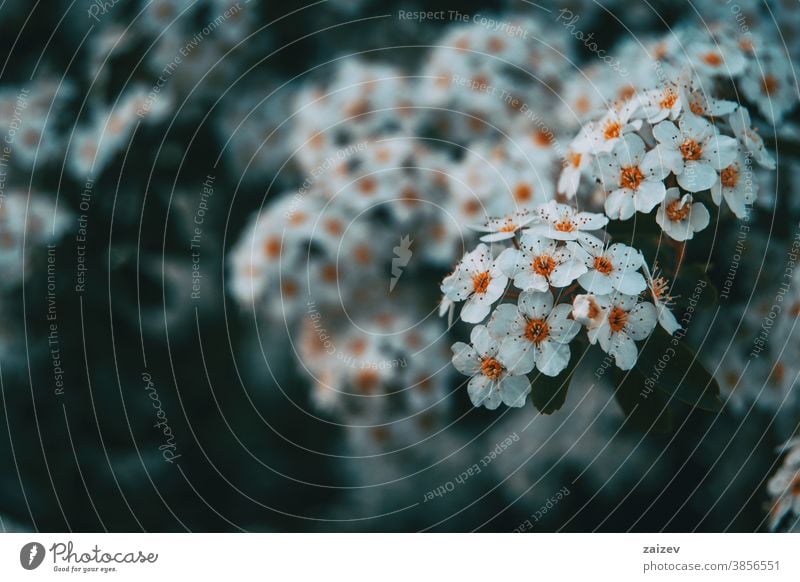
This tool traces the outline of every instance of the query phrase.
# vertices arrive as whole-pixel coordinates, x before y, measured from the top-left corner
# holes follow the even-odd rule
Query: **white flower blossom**
[[[454,272],[443,280],[441,289],[447,299],[454,301],[466,301],[460,313],[462,320],[469,323],[477,323],[483,320],[489,313],[492,304],[502,296],[509,278],[503,274],[493,259],[489,248],[484,244],[479,244],[475,250],[464,256]]]
[[[565,246],[558,246],[558,242],[532,234],[524,234],[520,242],[520,249],[507,249],[503,251],[496,261],[504,274],[513,279],[513,285],[522,290],[528,290],[547,291],[550,286],[557,287],[565,287],[571,284],[577,278],[586,272],[586,267],[580,259],[575,257],[573,251]]]
[[[775,169],[775,160],[766,149],[762,138],[752,126],[749,112],[745,107],[741,107],[730,115],[728,119],[735,136],[757,163],[763,167],[769,169]]]
[[[720,171],[720,179],[711,188],[712,198],[715,204],[720,205],[723,199],[737,218],[743,218],[748,214],[747,206],[753,203],[756,199],[758,188],[757,182],[753,179],[752,170],[740,149],[732,162]]]
[[[481,236],[480,240],[484,242],[496,242],[513,238],[520,229],[537,219],[537,215],[526,211],[514,213],[503,217],[491,218],[484,223],[479,225],[474,225],[470,228],[479,232],[484,232],[491,233]]]
[[[652,275],[645,261],[643,265],[649,291],[657,311],[658,321],[662,328],[671,335],[681,327],[671,310],[673,299],[669,293],[669,286],[667,280],[661,276],[657,268]]]
[[[601,322],[598,326],[588,329],[588,340],[593,344],[598,343],[603,350],[614,358],[617,366],[623,370],[629,370],[634,366],[638,358],[638,349],[635,342],[646,339],[653,331],[657,322],[657,314],[655,306],[648,302],[638,302],[638,297],[620,293],[596,296],[595,300],[601,309],[603,314]]]
[[[473,405],[477,407],[483,406],[491,410],[497,409],[501,402],[511,407],[522,407],[531,388],[528,378],[516,370],[513,361],[508,361],[500,351],[500,344],[489,332],[486,326],[478,325],[471,331],[471,346],[459,341],[452,346],[454,367],[461,373],[472,377],[468,384],[468,392]]]
[[[526,291],[520,294],[518,305],[502,304],[496,308],[487,326],[493,335],[501,341],[500,351],[505,361],[513,365],[515,370],[521,373],[528,373],[535,368],[547,376],[556,376],[567,367],[570,357],[569,343],[580,330],[580,324],[569,318],[571,307],[567,304],[561,304],[554,307],[553,295],[549,292]]]
[[[719,134],[710,122],[689,112],[679,119],[679,127],[668,121],[661,122],[653,128],[653,135],[659,143],[655,150],[663,163],[677,176],[678,184],[684,189],[693,193],[711,188],[718,180],[717,172],[731,163],[736,156],[737,144],[734,138]]]
[[[703,203],[693,202],[693,196],[687,193],[682,196],[679,188],[669,188],[664,200],[656,212],[656,222],[668,236],[677,241],[683,241],[692,239],[695,232],[699,232],[708,226],[710,219],[710,215]]]
[[[663,163],[655,149],[645,153],[644,141],[638,135],[630,134],[616,144],[611,152],[600,154],[597,158],[598,171],[604,190],[609,193],[605,203],[606,214],[612,219],[628,220],[636,212],[649,212],[663,200],[665,187],[662,181],[670,172]]]
[[[602,214],[585,212],[576,212],[574,208],[566,204],[560,204],[555,201],[550,201],[538,208],[539,221],[529,227],[526,231],[534,234],[561,241],[577,240],[583,231],[595,231],[604,227],[608,222],[608,218]]]
[[[603,295],[608,294],[615,290],[623,293],[632,294],[640,293],[646,289],[646,283],[642,274],[638,272],[643,263],[643,257],[639,251],[622,243],[614,243],[605,249],[601,241],[595,240],[586,240],[581,244],[570,243],[576,258],[582,259],[587,271],[578,277],[578,281],[583,288],[591,293]]]

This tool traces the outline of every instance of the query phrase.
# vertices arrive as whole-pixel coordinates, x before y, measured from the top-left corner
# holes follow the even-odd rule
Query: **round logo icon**
[[[23,546],[20,552],[20,562],[23,568],[27,570],[33,570],[41,565],[45,557],[45,549],[43,545],[37,542],[30,542]]]

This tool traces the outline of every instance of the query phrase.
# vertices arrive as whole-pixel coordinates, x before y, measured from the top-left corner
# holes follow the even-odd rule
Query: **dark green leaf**
[[[552,377],[536,372],[532,375],[532,389],[531,398],[534,405],[542,414],[550,415],[560,409],[563,405],[566,399],[568,388],[574,372],[571,359],[570,363],[564,371],[556,377]]]
[[[635,368],[644,376],[644,385],[649,388],[657,388],[683,402],[691,406],[714,412],[720,411],[723,405],[719,397],[720,390],[717,382],[696,358],[694,353],[687,347],[680,337],[680,331],[674,336],[670,336],[659,327],[648,340],[640,345],[640,354]]]
[[[672,412],[663,393],[645,386],[645,377],[635,368],[626,372],[617,369],[615,373],[616,385],[614,396],[624,412],[630,424],[639,429],[647,432],[668,433],[673,430]]]

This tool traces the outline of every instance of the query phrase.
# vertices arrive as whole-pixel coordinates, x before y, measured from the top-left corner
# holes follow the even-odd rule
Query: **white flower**
[[[570,146],[563,164],[562,170],[557,185],[557,191],[568,198],[574,197],[580,184],[581,175],[584,169],[589,166],[592,156],[588,153],[579,149],[574,143]]]
[[[629,294],[636,294],[646,290],[646,283],[643,276],[638,271],[643,263],[643,257],[639,251],[622,243],[615,243],[605,249],[600,241],[585,240],[581,246],[571,242],[576,258],[582,259],[588,271],[577,278],[580,285],[590,293],[605,295],[615,290]]]
[[[452,346],[454,367],[461,373],[472,377],[468,384],[468,392],[473,405],[477,407],[484,406],[492,411],[502,402],[511,407],[520,407],[524,405],[527,395],[531,389],[530,384],[526,376],[520,374],[510,366],[499,349],[499,342],[492,337],[485,326],[479,325],[472,329],[471,337],[472,347],[460,341]]]
[[[513,238],[520,229],[535,220],[538,216],[526,211],[514,213],[505,217],[491,218],[481,225],[474,225],[470,228],[479,232],[490,232],[479,239],[484,242],[494,242]]]
[[[800,515],[800,439],[796,438],[784,444],[780,449],[790,449],[782,465],[769,481],[767,485],[767,493],[773,498],[773,506],[770,518],[770,527],[774,530],[779,527],[781,523],[787,515],[793,514],[793,521]]]
[[[669,293],[669,286],[667,281],[656,269],[652,275],[645,261],[643,265],[649,291],[652,298],[658,315],[658,321],[662,328],[671,335],[676,331],[682,328],[677,321],[671,310],[672,302],[672,298]]]
[[[692,239],[695,232],[699,232],[708,226],[710,219],[709,212],[702,203],[694,203],[691,194],[686,194],[681,197],[679,188],[674,187],[667,190],[665,198],[656,214],[656,222],[668,236],[677,241],[683,241]]]
[[[777,47],[770,47],[770,49],[761,54],[758,59],[754,59],[748,69],[739,81],[739,87],[747,99],[755,104],[763,116],[775,125],[783,119],[785,114],[794,108],[798,101],[795,77],[791,59]]]
[[[742,73],[746,66],[747,62],[743,54],[737,47],[727,44],[723,46],[707,43],[696,43],[687,49],[691,60],[696,71],[709,76],[722,75],[733,78]]]
[[[710,188],[713,202],[719,206],[723,198],[733,213],[739,218],[744,218],[747,214],[747,206],[755,201],[758,190],[758,184],[753,178],[752,171],[743,154],[740,150],[737,155],[720,173],[720,179]]]
[[[644,143],[638,135],[630,134],[616,144],[611,153],[598,154],[597,161],[598,171],[604,190],[610,193],[605,202],[606,213],[610,219],[628,220],[637,211],[648,213],[664,199],[665,187],[662,181],[669,173],[668,167],[662,164],[656,149],[645,153]]]
[[[667,118],[673,120],[677,118],[681,112],[682,104],[681,96],[677,88],[673,85],[669,85],[660,89],[654,89],[646,91],[638,95],[637,98],[641,105],[638,114],[642,115],[649,124],[657,123]]]
[[[694,88],[692,80],[681,86],[680,94],[685,110],[699,116],[710,117],[721,117],[729,114],[736,110],[738,106],[737,102],[732,101],[716,99],[710,96],[707,91],[700,88]]]
[[[614,357],[617,366],[623,370],[629,370],[634,366],[638,357],[638,349],[635,342],[646,339],[653,331],[657,322],[657,315],[655,306],[648,302],[638,302],[638,296],[615,293],[611,295],[596,296],[595,300],[602,310],[603,316],[600,325],[587,331],[589,340],[592,344],[598,343],[605,352]]]
[[[571,250],[564,246],[559,247],[556,241],[531,234],[524,234],[520,242],[520,250],[512,249],[505,249],[498,258],[497,262],[502,272],[513,279],[513,284],[520,289],[527,290],[547,291],[550,286],[557,287],[566,287],[586,271],[586,267],[580,259],[576,258]]]
[[[737,146],[735,139],[718,133],[713,125],[706,120],[691,113],[685,113],[679,121],[679,128],[669,121],[661,122],[653,128],[653,134],[659,144],[655,149],[662,161],[677,177],[678,184],[684,189],[690,192],[697,192],[709,189],[718,179],[717,171],[729,165],[735,159]]]
[[[603,311],[594,294],[579,294],[573,299],[572,314],[574,320],[588,329],[596,328],[602,323],[604,315]]]
[[[568,366],[570,355],[569,343],[580,330],[580,325],[569,317],[571,309],[568,304],[561,304],[554,307],[553,295],[548,291],[544,292],[527,291],[520,294],[518,305],[502,304],[497,307],[489,321],[488,328],[501,342],[500,352],[506,362],[512,363],[516,372],[526,374],[536,368],[547,376],[556,376]]]
[[[631,119],[639,105],[634,101],[629,101],[610,110],[599,121],[586,124],[573,143],[579,151],[609,152],[622,137],[641,128],[642,123],[641,119]]]
[[[454,301],[466,301],[461,312],[462,320],[469,323],[477,323],[481,321],[488,315],[492,304],[502,296],[508,281],[508,277],[502,273],[494,261],[488,248],[485,244],[479,244],[475,250],[464,256],[454,272],[443,280],[441,289],[447,299]]]
[[[751,125],[750,115],[748,110],[744,107],[740,107],[739,109],[730,115],[728,119],[735,136],[757,163],[763,167],[769,169],[775,169],[775,161],[765,147],[763,139]]]
[[[602,214],[583,212],[577,212],[570,206],[552,200],[538,208],[539,221],[525,231],[555,240],[577,240],[582,231],[593,231],[603,228],[608,222],[608,218]]]

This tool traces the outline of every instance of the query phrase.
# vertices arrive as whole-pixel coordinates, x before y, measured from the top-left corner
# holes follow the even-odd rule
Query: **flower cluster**
[[[571,206],[551,201],[540,206],[535,213],[492,222],[478,228],[484,231],[492,226],[492,234],[482,237],[514,244],[498,252],[482,243],[464,256],[455,270],[442,281],[443,303],[450,307],[457,302],[464,302],[459,316],[467,323],[481,323],[491,314],[487,324],[473,327],[470,346],[459,342],[453,346],[453,363],[461,373],[471,376],[469,391],[473,404],[495,409],[501,402],[514,407],[522,406],[531,388],[527,375],[535,371],[555,378],[570,365],[570,343],[583,327],[591,344],[598,344],[624,371],[633,368],[638,354],[636,342],[647,339],[660,319],[672,334],[674,318],[662,302],[661,309],[667,313],[661,317],[655,305],[639,296],[648,292],[645,265],[640,251],[622,243],[606,244],[593,233],[607,225],[608,218],[600,214],[574,211]],[[658,303],[659,295],[651,288],[652,298]]]
[[[800,524],[800,439],[795,439],[786,444],[785,450],[788,450],[782,465],[778,471],[770,480],[767,486],[767,490],[773,500],[772,510],[770,516],[770,529],[775,530],[798,531]]]
[[[562,158],[560,175],[533,199],[504,207],[491,196],[485,196],[483,205],[494,217],[474,226],[484,242],[463,257],[453,272],[442,281],[442,313],[452,310],[453,304],[463,302],[460,317],[465,323],[480,324],[492,313],[487,324],[474,327],[472,348],[457,342],[453,362],[459,370],[470,376],[470,394],[474,404],[494,408],[501,402],[520,407],[530,386],[523,377],[534,369],[548,376],[556,376],[569,366],[569,344],[580,326],[586,328],[588,342],[599,345],[623,371],[631,369],[637,361],[637,341],[646,340],[658,322],[671,335],[681,328],[671,310],[672,300],[666,279],[649,267],[657,258],[646,259],[639,250],[595,232],[615,221],[627,221],[639,215],[654,214],[654,222],[663,235],[679,244],[692,239],[712,222],[711,208],[725,204],[736,218],[745,218],[759,191],[752,165],[774,170],[775,164],[744,105],[725,99],[724,81],[742,87],[742,93],[764,113],[758,96],[744,89],[752,75],[753,46],[743,40],[729,50],[727,40],[720,46],[721,33],[715,29],[710,40],[703,44],[696,33],[687,34],[688,51],[683,55],[681,45],[667,38],[647,44],[658,63],[658,74],[634,68],[633,78],[606,107],[580,107],[577,112],[585,119]],[[632,56],[630,45],[619,50],[621,61]],[[794,100],[779,103],[779,113],[794,106]],[[514,248],[496,249],[496,243],[511,241]]]

